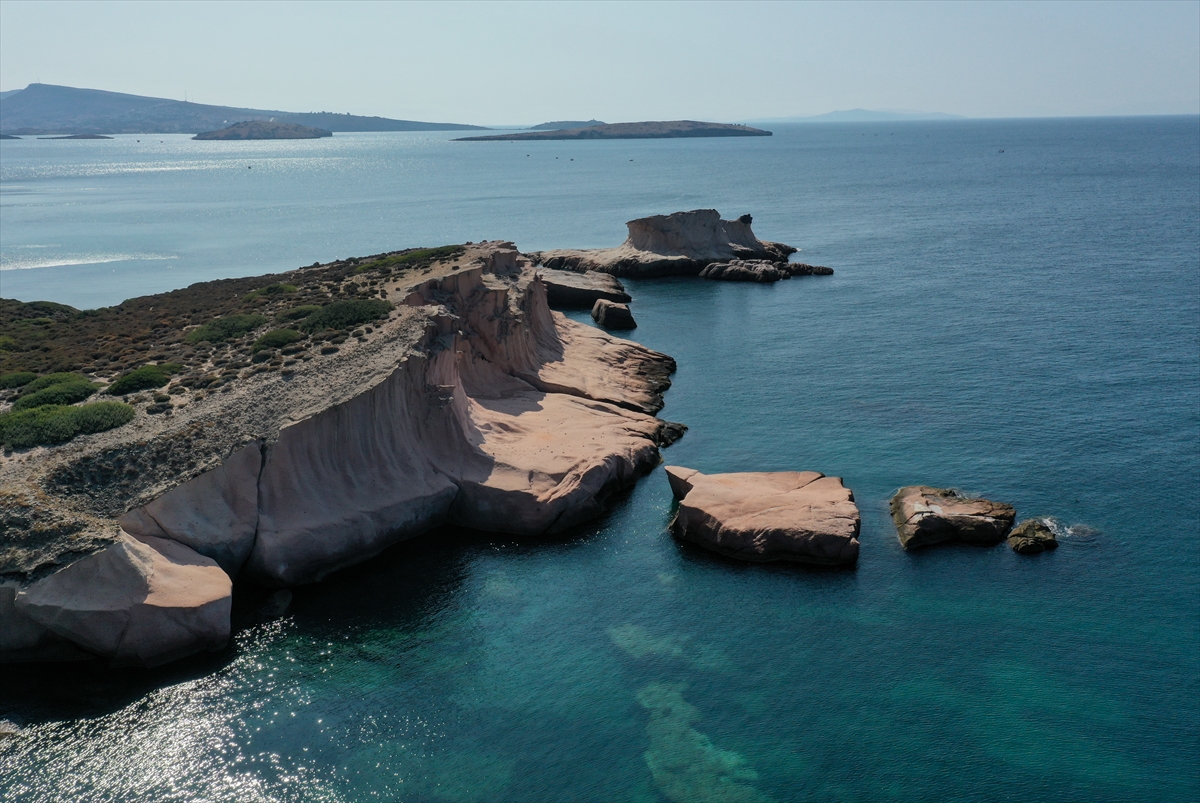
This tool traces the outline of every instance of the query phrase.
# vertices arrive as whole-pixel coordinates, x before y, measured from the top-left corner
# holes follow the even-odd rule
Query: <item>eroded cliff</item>
[[[272,370],[247,369],[217,392],[195,393],[165,415],[143,415],[117,430],[77,438],[66,445],[7,453],[0,464],[0,507],[5,525],[0,545],[0,659],[21,660],[100,656],[118,664],[152,665],[223,644],[229,634],[230,581],[241,574],[265,585],[286,586],[316,581],[338,569],[367,559],[392,544],[445,523],[522,534],[542,534],[567,528],[601,512],[606,497],[658,463],[658,449],[683,431],[655,417],[675,364],[670,358],[565,318],[547,307],[545,288],[531,265],[509,242],[470,245],[418,275],[394,274],[370,285],[396,307],[369,331]]]

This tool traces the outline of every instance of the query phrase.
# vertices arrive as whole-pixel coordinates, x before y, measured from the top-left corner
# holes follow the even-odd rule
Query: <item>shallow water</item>
[[[838,272],[761,287],[678,279],[628,282],[639,326],[632,336],[680,361],[663,416],[692,427],[664,459],[706,471],[812,469],[844,477],[863,513],[862,554],[856,570],[831,572],[733,563],[676,543],[664,532],[672,503],[660,468],[618,501],[607,518],[560,539],[527,541],[447,530],[403,545],[322,585],[299,589],[284,619],[257,622],[255,591],[240,589],[236,643],[228,652],[154,672],[79,674],[79,670],[11,667],[0,673],[0,716],[20,719],[21,735],[0,740],[0,795],[19,800],[939,800],[1150,801],[1195,799],[1200,793],[1200,126],[1195,118],[780,127],[770,140],[463,145],[426,135],[354,135],[298,144],[242,143],[231,153],[183,139],[4,143],[0,149],[0,279],[3,295],[90,305],[224,275],[243,275],[389,248],[504,236],[527,248],[619,243],[626,218],[711,205],[729,216],[752,211],[758,235],[802,246],[802,258]],[[1014,503],[1020,515],[1055,516],[1065,534],[1058,552],[1025,558],[1003,547],[901,551],[885,511],[895,487],[916,482],[954,486]],[[77,253],[172,257],[14,270],[37,244],[60,262]]]

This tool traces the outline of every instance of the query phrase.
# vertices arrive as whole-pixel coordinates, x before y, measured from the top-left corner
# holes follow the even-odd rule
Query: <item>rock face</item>
[[[603,299],[618,303],[627,303],[633,299],[626,293],[622,284],[616,277],[609,274],[587,271],[581,273],[540,268],[538,273],[546,289],[548,304],[553,309],[591,309],[597,300]]]
[[[775,262],[784,261],[798,249],[791,246],[759,240],[751,230],[751,217],[747,214],[736,220],[722,220],[716,210],[708,209],[653,216],[627,222],[628,237],[622,245],[612,249],[546,251],[534,255],[546,268],[579,271],[592,270],[620,276],[643,277],[674,275],[696,275],[709,264],[737,259],[757,259]]]
[[[843,486],[840,479],[813,472],[740,473],[705,475],[692,469],[668,465],[666,471],[674,496],[679,502],[678,512],[670,527],[676,536],[737,559],[759,562],[788,561],[825,566],[853,565],[858,558],[860,518],[851,491]]]
[[[636,328],[636,323],[629,309],[628,305],[615,303],[604,299],[600,299],[595,302],[591,312],[592,318],[601,326],[608,329],[623,330],[628,330]]]
[[[1056,549],[1058,545],[1055,534],[1045,521],[1041,519],[1029,519],[1018,524],[1008,535],[1007,542],[1014,551],[1020,554],[1035,554]]]
[[[909,486],[900,489],[891,500],[890,507],[901,545],[907,550],[952,541],[981,545],[994,545],[1002,541],[1012,528],[1015,518],[1015,510],[1011,505],[980,499],[962,497],[954,490],[920,486]]]
[[[602,513],[607,497],[659,464],[659,447],[679,438],[685,428],[655,418],[675,365],[671,358],[552,312],[541,277],[510,243],[478,244],[393,290],[399,306],[367,340],[345,342],[335,359],[242,379],[233,393],[211,393],[173,414],[45,452],[41,459],[0,462],[0,499],[5,542],[38,536],[34,548],[9,552],[21,561],[0,567],[0,661],[102,657],[117,665],[155,665],[227,642],[233,576],[280,588],[311,582],[443,523],[529,536],[557,532]],[[188,477],[147,462],[137,474],[111,470],[128,453],[144,455],[165,444],[177,446],[197,467]],[[209,442],[222,456],[210,463]]]
[[[736,259],[723,263],[711,263],[700,272],[699,277],[712,280],[757,282],[762,283],[771,283],[796,276],[813,275],[833,275],[833,269],[801,263],[775,262],[764,260],[744,260]]]
[[[108,658],[113,665],[153,666],[206,649],[223,648],[230,634],[231,580],[215,562],[172,540],[157,538],[136,539],[124,534],[119,541],[82,559],[16,593],[14,608],[28,621],[94,654]]]

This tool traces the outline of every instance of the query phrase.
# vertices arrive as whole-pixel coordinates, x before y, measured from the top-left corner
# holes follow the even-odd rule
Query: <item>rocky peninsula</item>
[[[226,643],[234,578],[278,588],[311,582],[442,524],[529,535],[560,531],[602,513],[607,497],[659,463],[659,448],[679,437],[684,428],[656,417],[675,365],[671,358],[552,312],[534,262],[503,241],[346,259],[270,276],[212,282],[85,313],[55,304],[4,301],[3,436],[9,444],[0,462],[0,660],[103,659],[114,665],[155,665]],[[46,423],[102,405],[131,412],[81,430],[58,431]]]
[[[649,121],[628,123],[602,124],[579,127],[568,127],[557,123],[544,125],[565,126],[546,130],[458,138],[453,141],[511,141],[558,140],[644,139],[720,137],[772,136],[772,132],[747,126],[686,120],[673,121]]]

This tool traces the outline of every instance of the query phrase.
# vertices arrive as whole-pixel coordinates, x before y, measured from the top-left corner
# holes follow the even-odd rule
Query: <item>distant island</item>
[[[547,122],[530,127],[530,130],[541,131],[587,128],[606,124],[602,121],[593,119],[586,121],[563,121]]]
[[[213,131],[203,132],[194,136],[192,140],[266,140],[289,139],[312,139],[332,136],[332,132],[324,129],[309,127],[296,124],[272,121],[244,121]]]
[[[39,137],[39,139],[48,140],[104,140],[113,139],[113,137],[96,134],[73,134],[75,135],[49,136]]]
[[[434,123],[323,112],[300,113],[209,105],[105,91],[34,83],[21,90],[5,92],[0,98],[0,132],[12,135],[155,133],[197,133],[215,130],[239,121],[255,120],[283,122],[318,128],[333,132],[471,130],[488,130],[481,126],[446,123]]]
[[[713,137],[770,136],[772,132],[741,125],[704,122],[683,120],[685,121],[651,121],[631,123],[603,124],[581,128],[562,129],[457,138],[453,141],[570,140],[622,139]]]

